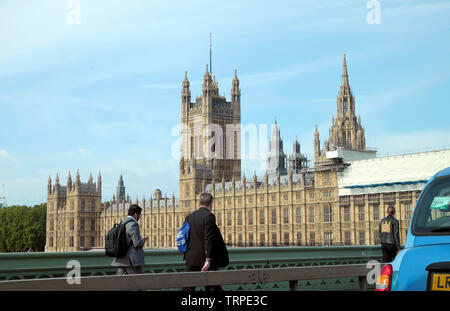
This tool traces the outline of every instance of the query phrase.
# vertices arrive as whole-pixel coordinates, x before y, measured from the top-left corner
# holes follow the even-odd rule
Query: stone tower
[[[302,154],[300,149],[300,145],[297,139],[297,137],[295,141],[293,144],[293,150],[292,154],[288,156],[288,163],[287,161],[288,166],[288,170],[289,170],[296,174],[300,173],[302,168],[306,168],[307,166],[307,160],[306,156]]]
[[[280,135],[280,131],[276,120],[272,127],[271,134],[271,138],[269,142],[269,153],[267,157],[267,170],[268,174],[276,174],[278,171],[280,175],[287,175],[286,159],[286,155],[283,150],[283,142]]]
[[[125,197],[125,187],[123,179],[122,174],[121,174],[119,179],[117,188],[116,193],[117,197],[116,198],[117,202],[122,203],[120,202],[124,202],[126,198]]]
[[[180,183],[180,203],[182,208],[190,210],[196,208],[196,202],[199,193],[203,192],[206,185],[215,180],[221,180],[230,181],[234,178],[240,181],[241,171],[240,146],[240,123],[241,119],[240,104],[241,93],[236,69],[232,82],[231,101],[227,101],[225,96],[219,96],[219,88],[214,76],[208,71],[208,63],[203,78],[202,95],[191,102],[190,84],[186,72],[181,91],[181,120],[182,124],[181,135]]]
[[[345,52],[344,54],[343,68],[341,84],[338,96],[337,97],[337,114],[336,119],[332,116],[332,125],[329,131],[329,139],[324,144],[324,148],[326,151],[330,150],[334,150],[338,147],[353,150],[366,150],[365,135],[365,131],[361,124],[361,120],[360,116],[356,117],[355,104],[355,100],[349,83]]]
[[[99,246],[103,242],[99,240],[97,232],[100,228],[99,223],[100,215],[102,211],[101,200],[102,183],[100,172],[95,184],[91,173],[87,183],[81,183],[79,172],[77,171],[75,182],[72,182],[72,178],[69,171],[66,187],[59,184],[59,175],[56,176],[55,184],[53,188],[50,176],[48,182],[47,205],[47,234],[46,251],[76,251]]]

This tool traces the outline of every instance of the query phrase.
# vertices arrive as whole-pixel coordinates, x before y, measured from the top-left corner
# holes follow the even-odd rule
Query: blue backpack
[[[188,245],[189,241],[189,237],[190,227],[189,223],[187,221],[178,229],[176,237],[176,241],[179,253],[180,252],[185,253],[187,250]]]

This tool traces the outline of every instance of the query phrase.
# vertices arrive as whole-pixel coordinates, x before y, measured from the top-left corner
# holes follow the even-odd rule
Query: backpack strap
[[[130,222],[131,221],[133,221],[133,219],[131,219],[131,218],[127,216],[127,217],[123,222],[123,224],[126,224]]]
[[[133,221],[133,220],[128,217],[121,223],[124,225],[125,225],[130,222]]]

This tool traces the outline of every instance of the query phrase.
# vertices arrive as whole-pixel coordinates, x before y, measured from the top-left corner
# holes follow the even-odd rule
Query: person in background
[[[126,237],[127,242],[130,246],[126,255],[122,257],[118,257],[114,258],[112,266],[118,266],[117,275],[135,274],[142,273],[142,268],[145,264],[143,247],[148,238],[149,237],[141,238],[139,226],[138,222],[141,216],[142,209],[138,204],[134,204],[129,207],[128,212],[128,217],[121,223],[125,223]]]
[[[399,235],[399,224],[398,220],[394,217],[395,213],[395,207],[388,207],[387,212],[388,216],[384,218],[380,221],[379,228],[380,238],[383,257],[383,262],[390,262],[394,260],[394,259],[401,249]]]

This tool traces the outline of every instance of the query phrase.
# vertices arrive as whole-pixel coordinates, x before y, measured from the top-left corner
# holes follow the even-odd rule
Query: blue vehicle
[[[450,291],[450,167],[435,174],[428,182],[419,196],[410,224],[404,249],[397,255],[394,261],[385,265],[381,272],[376,285],[377,291]]]

